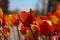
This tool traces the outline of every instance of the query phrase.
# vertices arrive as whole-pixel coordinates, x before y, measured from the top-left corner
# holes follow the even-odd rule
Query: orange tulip
[[[3,18],[3,12],[1,8],[0,9],[0,26],[2,26],[3,20],[2,22]]]
[[[60,26],[59,22],[60,24],[59,19],[59,15],[58,17],[59,14],[58,13],[54,13],[54,15],[53,15],[49,13],[48,12],[47,16],[49,20],[53,22],[53,25],[54,29],[56,32],[60,33],[60,32],[59,32],[60,28],[59,24]]]
[[[13,14],[9,15],[7,24],[11,25],[9,26],[14,26],[15,24],[15,27],[18,23],[19,25],[19,22],[17,18],[17,15]]]
[[[12,26],[14,26],[13,21],[12,23],[11,19],[12,18],[10,14],[7,19],[7,25]]]
[[[56,11],[54,13],[55,16],[59,17],[60,20],[60,3],[59,1],[56,7]]]
[[[60,3],[59,1],[56,7],[56,11],[55,9],[54,16],[56,17],[53,17],[53,21],[56,23],[54,25],[53,23],[55,31],[59,33],[60,33],[59,30],[60,32]]]
[[[54,24],[58,23],[59,19],[57,16],[53,15],[52,15],[49,11],[47,15],[48,19],[48,20],[52,21]]]
[[[12,16],[11,20],[15,26],[19,24],[19,22],[18,18],[16,14],[12,14]]]
[[[57,24],[59,20],[58,17],[54,16],[53,14],[51,17],[51,21],[55,24]]]
[[[37,25],[31,24],[31,28],[33,31],[36,30],[38,30],[36,31],[40,33],[41,30],[39,26]]]
[[[41,25],[42,24],[42,20],[39,15],[36,19],[36,23],[37,25]]]
[[[56,11],[58,12],[54,12],[54,15],[58,17],[60,20],[60,12]],[[59,9],[59,11],[60,11],[60,10]]]
[[[3,12],[1,8],[0,9],[0,18],[4,17],[3,16]]]

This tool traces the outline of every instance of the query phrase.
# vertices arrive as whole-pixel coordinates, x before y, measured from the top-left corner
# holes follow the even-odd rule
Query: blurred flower
[[[9,32],[10,32],[9,28],[3,27],[3,31],[5,36],[8,37],[9,37]]]
[[[53,33],[54,29],[52,24],[51,21],[47,20],[45,20],[41,26],[40,24],[41,32],[41,33],[45,35],[46,36],[51,36]]]

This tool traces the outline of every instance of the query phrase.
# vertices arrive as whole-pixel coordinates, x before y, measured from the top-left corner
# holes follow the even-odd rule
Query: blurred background
[[[34,11],[36,16],[42,15],[46,15],[47,11],[50,11],[52,13],[55,9],[56,3],[57,5],[58,0],[0,0],[0,7],[2,7],[4,14],[17,13],[21,11],[27,11],[28,12],[31,7]]]

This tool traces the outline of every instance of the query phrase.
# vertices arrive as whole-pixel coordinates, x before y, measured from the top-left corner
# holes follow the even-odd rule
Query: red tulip
[[[19,16],[20,21],[25,22],[26,21],[28,16],[27,12],[23,11],[21,12],[20,12],[18,16]]]
[[[31,25],[35,19],[34,13],[31,8],[29,13],[28,11],[28,16],[27,20],[22,24],[25,25],[26,27],[30,27],[30,23]]]
[[[46,16],[47,16],[48,20],[51,20],[52,13],[48,12]]]
[[[54,29],[52,24],[51,21],[47,20],[45,20],[41,26],[40,24],[41,32],[42,34],[47,36],[51,36],[53,33]]]
[[[27,19],[28,17],[28,13],[24,11],[22,11],[19,15],[21,16],[19,18],[20,20],[23,24],[25,27],[28,23]]]
[[[28,13],[24,11],[22,12],[21,13],[20,18],[21,20],[19,21],[22,21],[23,25],[27,27],[30,27],[30,23],[31,25],[35,19],[34,13],[31,8],[29,13],[28,11]]]
[[[4,19],[0,18],[0,26],[2,26],[2,22],[4,22],[2,20]]]
[[[43,20],[47,20],[49,19],[45,16],[41,16],[39,17]]]
[[[7,21],[7,17],[9,17],[7,15],[3,15],[3,21],[2,19],[3,23],[2,21],[2,26],[6,25]]]
[[[20,31],[23,35],[26,34],[26,28],[22,25],[20,29]]]
[[[60,34],[60,22],[56,23],[58,24],[52,24],[55,26],[53,26],[55,31]]]
[[[9,35],[9,28],[3,27],[3,31],[5,36],[8,37]]]

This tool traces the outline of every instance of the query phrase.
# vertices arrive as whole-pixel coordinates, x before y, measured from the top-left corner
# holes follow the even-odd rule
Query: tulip
[[[44,20],[42,24],[40,25],[41,33],[47,37],[47,38],[50,37],[52,36],[54,29],[51,21],[48,20]],[[47,39],[47,40],[48,40],[49,39]]]
[[[2,22],[3,19],[3,12],[1,8],[0,9],[0,28],[2,25],[3,20]]]
[[[7,38],[9,35],[9,28],[4,27],[3,30],[4,33]]]

